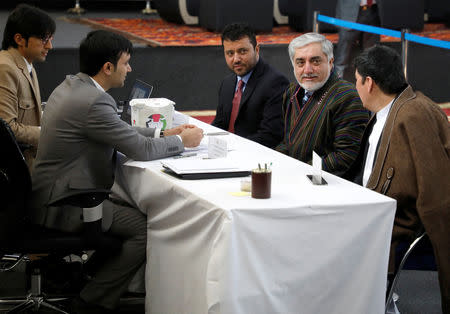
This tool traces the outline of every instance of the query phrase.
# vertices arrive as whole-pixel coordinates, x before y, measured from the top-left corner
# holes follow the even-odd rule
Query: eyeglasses
[[[44,46],[47,45],[48,42],[53,40],[53,35],[51,35],[44,38],[41,38],[42,43]]]

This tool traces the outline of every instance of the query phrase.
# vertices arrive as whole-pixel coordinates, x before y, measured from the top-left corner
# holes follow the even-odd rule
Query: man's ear
[[[369,76],[367,76],[366,79],[365,84],[367,84],[367,88],[369,92],[372,92],[375,86],[374,84],[375,84],[374,80]]]
[[[14,40],[16,44],[20,47],[21,46],[25,46],[26,44],[26,42],[25,37],[24,39],[20,33],[16,33],[13,37]]]
[[[102,70],[105,74],[109,75],[114,71],[114,67],[111,62],[107,62],[103,65]]]
[[[255,47],[255,51],[258,55],[260,49],[260,45],[258,42],[257,45]]]

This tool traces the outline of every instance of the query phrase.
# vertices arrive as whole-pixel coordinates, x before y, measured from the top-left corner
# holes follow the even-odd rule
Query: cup
[[[271,180],[272,174],[271,170],[261,169],[252,169],[251,197],[259,199],[266,199],[271,197]]]

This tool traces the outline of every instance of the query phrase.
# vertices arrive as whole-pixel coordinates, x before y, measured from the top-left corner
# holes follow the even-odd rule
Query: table
[[[396,204],[394,200],[327,173],[323,174],[329,185],[313,186],[305,176],[313,171],[311,166],[255,143],[231,134],[226,136],[235,144],[235,150],[230,151],[227,158],[240,161],[242,165],[253,167],[259,162],[272,162],[272,198],[264,200],[253,199],[249,196],[234,196],[229,193],[239,192],[241,178],[198,180],[181,180],[162,172],[160,161],[137,163],[122,167],[119,177],[122,184],[115,184],[113,191],[148,215],[148,234],[146,276],[146,313],[171,314],[188,313],[192,314],[213,313],[309,313],[353,313],[357,314],[384,313],[384,305],[389,249]],[[210,131],[213,127],[191,118],[190,122]]]

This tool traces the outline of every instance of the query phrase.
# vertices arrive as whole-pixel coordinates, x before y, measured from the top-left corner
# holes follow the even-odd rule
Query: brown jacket
[[[31,170],[33,160],[35,156],[40,134],[41,108],[41,101],[38,80],[34,68],[32,69],[33,77],[32,79],[29,73],[24,58],[14,47],[9,49],[0,51],[0,117],[6,121],[10,126],[15,135],[18,142],[31,145],[33,146],[24,152],[25,157]]]
[[[450,313],[450,173],[450,125],[444,112],[428,98],[419,92],[414,92],[409,85],[399,96],[393,104],[384,127],[373,169],[366,187],[398,200],[392,239],[392,248],[395,248],[399,241],[411,240],[422,225],[427,233],[432,243],[438,269],[444,313]],[[368,137],[366,133],[363,140]],[[394,259],[391,253],[391,261]]]

